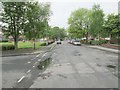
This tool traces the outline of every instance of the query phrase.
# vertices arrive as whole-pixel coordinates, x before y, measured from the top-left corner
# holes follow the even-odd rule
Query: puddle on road
[[[37,76],[40,77],[43,79],[48,79],[46,78],[52,76],[52,75],[49,71],[48,73],[40,74]]]
[[[112,68],[115,69],[117,67],[114,65],[107,65],[108,68]]]
[[[59,76],[63,78],[67,78],[67,76],[60,74],[56,74]]]
[[[75,56],[81,56],[81,55],[78,51],[74,51],[73,54]]]

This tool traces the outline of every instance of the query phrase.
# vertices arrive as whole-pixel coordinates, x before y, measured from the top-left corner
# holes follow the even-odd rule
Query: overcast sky
[[[118,0],[108,0],[110,1],[106,0],[102,1],[103,0],[72,0],[66,1],[68,0],[64,1],[66,0],[55,0],[57,1],[53,0],[43,0],[44,2],[47,1],[51,2],[51,10],[53,13],[53,14],[50,18],[49,24],[53,27],[56,26],[67,28],[68,26],[67,21],[68,23],[68,19],[70,16],[71,12],[79,8],[84,8],[91,9],[93,5],[97,3],[98,5],[99,3],[101,7],[106,15],[112,13],[113,13],[117,14],[118,12]]]

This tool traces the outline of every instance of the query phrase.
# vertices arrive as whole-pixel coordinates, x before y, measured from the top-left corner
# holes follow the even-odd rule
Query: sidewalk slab
[[[118,54],[120,54],[120,51],[115,49],[107,48],[100,46],[88,46],[86,47],[94,48],[106,51],[112,52]]]

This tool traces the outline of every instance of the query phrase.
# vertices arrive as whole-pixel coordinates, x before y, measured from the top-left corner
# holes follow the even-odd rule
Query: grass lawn
[[[32,42],[20,42],[19,40],[18,44],[18,48],[21,49],[35,48],[34,47],[34,43]],[[0,44],[0,48],[2,45],[6,45],[11,44],[9,45],[13,44],[14,46],[14,42],[3,42],[1,43]],[[42,47],[44,46],[41,46],[41,42],[36,42],[36,49],[38,49]]]
[[[34,43],[32,42],[19,42],[18,44],[18,48],[22,49],[33,48],[34,48]],[[44,46],[41,46],[41,42],[36,42],[36,49],[38,49],[42,47]]]

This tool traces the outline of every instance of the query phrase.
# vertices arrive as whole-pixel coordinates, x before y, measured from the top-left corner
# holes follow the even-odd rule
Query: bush
[[[44,42],[39,45],[41,46],[46,46],[46,43]]]
[[[99,43],[102,44],[106,44],[110,41],[106,40],[100,40]]]
[[[110,41],[106,40],[91,40],[87,43],[94,45],[106,44]]]
[[[8,42],[8,40],[6,39],[4,39],[1,41],[0,42]]]
[[[95,45],[99,45],[99,41],[97,40],[91,40],[91,44]]]
[[[2,50],[11,50],[15,49],[15,46],[12,44],[3,44],[2,46]]]

